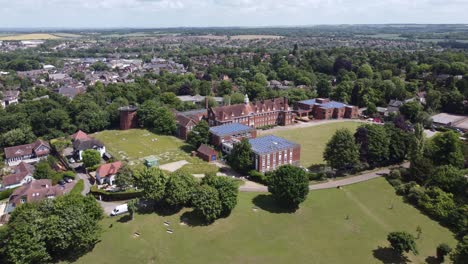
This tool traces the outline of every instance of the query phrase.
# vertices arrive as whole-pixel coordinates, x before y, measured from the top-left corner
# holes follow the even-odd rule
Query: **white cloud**
[[[370,0],[0,0],[0,27],[62,26],[71,27],[90,26],[107,27],[130,26],[136,27],[143,26],[147,27],[170,26],[222,26],[237,25],[244,26],[326,24],[387,23],[468,23],[468,17],[465,13],[468,8],[468,0],[386,0],[382,1]]]

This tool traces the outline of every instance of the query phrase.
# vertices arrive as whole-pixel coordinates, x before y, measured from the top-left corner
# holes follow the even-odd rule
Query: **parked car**
[[[126,204],[122,204],[124,205],[120,205],[113,209],[113,210],[110,215],[113,216],[115,216],[129,212],[128,211],[128,205]]]
[[[73,181],[74,180],[68,177],[64,177],[64,181],[67,183],[69,183]]]
[[[69,161],[71,163],[75,163],[76,161],[75,162],[74,158],[70,158]]]
[[[58,184],[62,186],[65,185],[65,181],[64,180],[60,180],[59,179]]]

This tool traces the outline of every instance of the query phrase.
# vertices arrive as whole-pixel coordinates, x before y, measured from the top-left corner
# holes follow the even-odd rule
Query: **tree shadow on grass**
[[[191,227],[202,226],[206,226],[210,224],[212,224],[205,221],[194,211],[186,211],[188,212],[184,212],[180,217],[180,221]]]
[[[401,264],[410,262],[408,258],[397,253],[394,249],[387,247],[378,247],[377,249],[373,250],[373,256],[377,259],[386,264]]]
[[[258,195],[252,199],[253,204],[259,208],[266,211],[273,213],[281,214],[282,213],[294,213],[297,209],[298,208],[294,208],[288,207],[278,203],[279,202],[275,200],[272,195],[268,195],[263,194],[259,195]]]
[[[180,149],[185,152],[190,154],[192,151],[196,151],[196,149],[192,148],[194,147],[188,144],[186,144],[181,146],[180,145]]]
[[[129,214],[125,214],[127,215],[124,215],[117,220],[117,222],[124,223],[129,222],[131,220],[131,216]]]
[[[437,257],[433,256],[428,256],[425,260],[427,264],[438,264],[442,263]]]

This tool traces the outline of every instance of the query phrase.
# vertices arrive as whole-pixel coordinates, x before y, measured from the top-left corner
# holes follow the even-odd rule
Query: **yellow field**
[[[43,33],[34,33],[32,34],[24,34],[12,35],[0,37],[0,40],[7,41],[12,40],[10,41],[21,40],[43,40],[56,39],[60,39],[60,37],[51,34]]]

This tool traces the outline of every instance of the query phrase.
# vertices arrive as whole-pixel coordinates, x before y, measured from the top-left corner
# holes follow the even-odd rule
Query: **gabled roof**
[[[249,126],[243,124],[237,123],[230,123],[232,124],[228,124],[219,126],[211,127],[209,131],[213,134],[219,136],[227,136],[232,135],[254,131],[255,129]]]
[[[48,154],[50,151],[50,146],[47,142],[40,140],[36,140],[35,142],[28,144],[20,145],[18,146],[8,147],[4,149],[5,155],[7,159],[29,155],[35,154],[40,155]],[[41,151],[37,153],[35,152],[39,150],[37,149],[42,146],[47,147],[47,151]]]
[[[121,161],[117,161],[117,162],[110,163],[102,165],[97,169],[97,175],[102,178],[106,177],[110,175],[113,175],[117,174],[122,165]]]
[[[81,130],[77,131],[75,134],[74,133],[71,137],[73,141],[80,139],[82,140],[89,139],[91,138],[86,134],[86,133]]]
[[[258,101],[251,103],[236,104],[232,105],[210,108],[217,120],[222,121],[232,120],[232,119],[237,117],[248,116],[252,114],[267,112],[280,111],[290,111],[288,104],[284,98],[275,98],[273,99]]]
[[[98,147],[102,148],[104,146],[102,142],[96,139],[92,138],[89,138],[85,139],[78,139],[73,142],[73,148],[76,150],[82,150],[93,149],[94,147]]]
[[[204,154],[208,156],[212,155],[213,154],[217,154],[217,151],[211,147],[205,144],[202,144],[197,150],[197,152]]]
[[[52,181],[49,179],[42,179],[40,180],[32,181],[20,187],[14,191],[10,197],[10,202],[16,206],[20,204],[21,198],[25,198],[27,202],[33,202],[42,200],[48,197],[55,197],[63,194],[63,188],[57,185],[52,187]]]
[[[299,146],[298,144],[288,140],[272,135],[268,135],[263,137],[253,139],[249,139],[249,143],[251,144],[252,150],[254,153],[259,154],[265,154],[272,153],[292,148]]]

